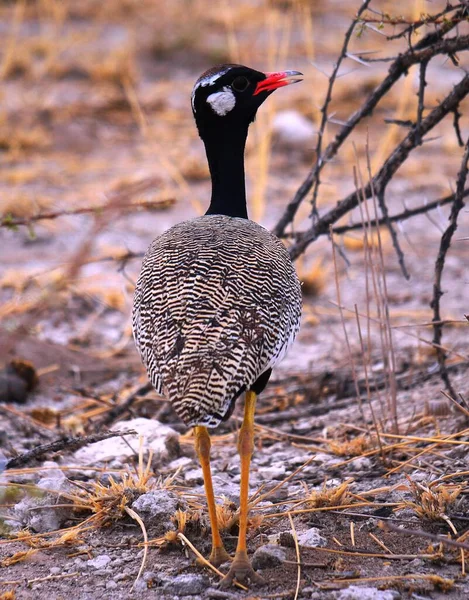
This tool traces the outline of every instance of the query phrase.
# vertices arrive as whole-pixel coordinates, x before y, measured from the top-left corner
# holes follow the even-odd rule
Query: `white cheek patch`
[[[227,87],[223,87],[222,91],[214,93],[207,97],[207,101],[210,105],[212,109],[217,115],[221,116],[225,116],[229,112],[235,107],[236,101],[235,97],[232,91]]]

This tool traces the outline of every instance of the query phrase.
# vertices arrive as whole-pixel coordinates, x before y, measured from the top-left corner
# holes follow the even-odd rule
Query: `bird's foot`
[[[244,550],[243,552],[236,552],[236,554],[232,564],[228,572],[220,583],[220,588],[226,588],[233,584],[233,582],[236,578],[236,582],[244,584],[249,582],[260,585],[265,583],[263,578],[255,572],[248,558],[247,554]]]
[[[223,546],[218,547],[212,547],[212,549],[208,560],[213,566],[218,567],[224,563],[230,561],[230,563],[233,559],[228,553]],[[203,559],[199,558],[195,562],[200,566],[206,566],[206,562]]]
[[[228,553],[223,546],[220,547],[213,547],[210,556],[208,560],[213,566],[217,567],[226,562],[234,560]]]

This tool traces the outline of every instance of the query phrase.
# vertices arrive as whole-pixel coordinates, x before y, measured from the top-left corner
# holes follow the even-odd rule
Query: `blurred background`
[[[4,219],[0,235],[1,359],[19,356],[32,360],[46,381],[56,383],[72,369],[75,383],[117,377],[117,389],[128,384],[122,368],[142,374],[132,343],[129,318],[133,288],[143,252],[152,239],[174,223],[203,213],[208,205],[210,185],[203,147],[197,136],[190,108],[190,90],[199,74],[216,63],[240,62],[260,70],[298,69],[305,74],[304,82],[273,95],[261,110],[249,137],[246,155],[250,217],[272,228],[314,163],[318,125],[330,75],[343,43],[343,36],[360,3],[329,0],[325,2],[256,0],[233,2],[134,0],[96,1],[30,0],[0,3],[0,211]],[[412,279],[408,283],[401,274],[387,231],[381,232],[392,314],[402,364],[425,362],[433,353],[424,324],[432,317],[429,306],[436,253],[448,213],[447,207],[404,223],[398,231]],[[317,207],[322,213],[354,189],[353,168],[359,166],[366,180],[366,144],[374,172],[407,132],[405,128],[385,120],[414,120],[417,108],[418,65],[386,95],[372,115],[361,123],[323,173]],[[312,245],[297,263],[305,291],[304,325],[296,349],[285,363],[285,369],[341,369],[346,367],[330,241],[325,237]],[[391,213],[432,201],[453,191],[462,153],[450,119],[446,119],[401,168],[386,191]],[[387,62],[365,63],[346,57],[334,89],[323,148],[387,73]],[[351,312],[344,317],[354,322],[353,307],[366,304],[362,231],[357,230],[336,239],[347,261],[339,256],[336,271],[342,287],[342,302]],[[460,323],[451,327],[453,350],[461,355],[461,319],[467,309],[467,244],[454,243],[445,273],[444,316]],[[404,27],[381,23],[356,28],[349,43],[350,54],[379,58],[407,50],[407,38],[386,39]],[[466,59],[462,52],[459,67],[442,55],[431,62],[427,73],[426,108],[432,108],[459,81]],[[419,0],[398,3],[374,0],[372,8],[407,22],[443,9],[447,2]],[[295,219],[295,231],[308,227],[311,204],[306,198]],[[467,104],[462,104],[461,130],[467,133]],[[467,233],[467,212],[460,217],[460,238]],[[416,33],[417,38],[432,30],[429,24]],[[356,213],[342,221],[361,220]]]

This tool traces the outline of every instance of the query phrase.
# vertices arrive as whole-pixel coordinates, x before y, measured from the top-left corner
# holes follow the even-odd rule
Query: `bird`
[[[225,548],[218,528],[216,506],[210,466],[210,430],[231,415],[238,397],[245,393],[244,416],[238,435],[238,448],[241,466],[239,532],[235,555],[221,585],[226,588],[234,582],[261,584],[263,579],[254,570],[247,553],[246,537],[249,505],[249,473],[254,444],[254,416],[257,397],[266,386],[273,368],[284,356],[298,333],[301,315],[301,287],[295,268],[284,244],[268,230],[248,218],[245,183],[244,152],[249,127],[262,103],[277,89],[303,80],[299,71],[263,72],[237,64],[226,64],[210,68],[197,79],[191,95],[192,109],[199,135],[205,146],[212,186],[210,204],[205,215],[176,224],[154,240],[145,254],[135,291],[132,315],[133,334],[137,349],[152,384],[157,392],[166,396],[177,414],[186,425],[193,428],[195,447],[202,469],[212,536],[212,548],[209,560],[216,567],[231,559]]]

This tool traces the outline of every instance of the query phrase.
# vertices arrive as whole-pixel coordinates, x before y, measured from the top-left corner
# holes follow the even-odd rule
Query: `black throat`
[[[203,139],[211,175],[212,185],[211,203],[206,213],[208,215],[218,214],[248,219],[246,199],[244,164],[244,153],[248,130],[248,125],[243,124],[238,127],[222,127],[217,131],[210,130],[205,132]]]

